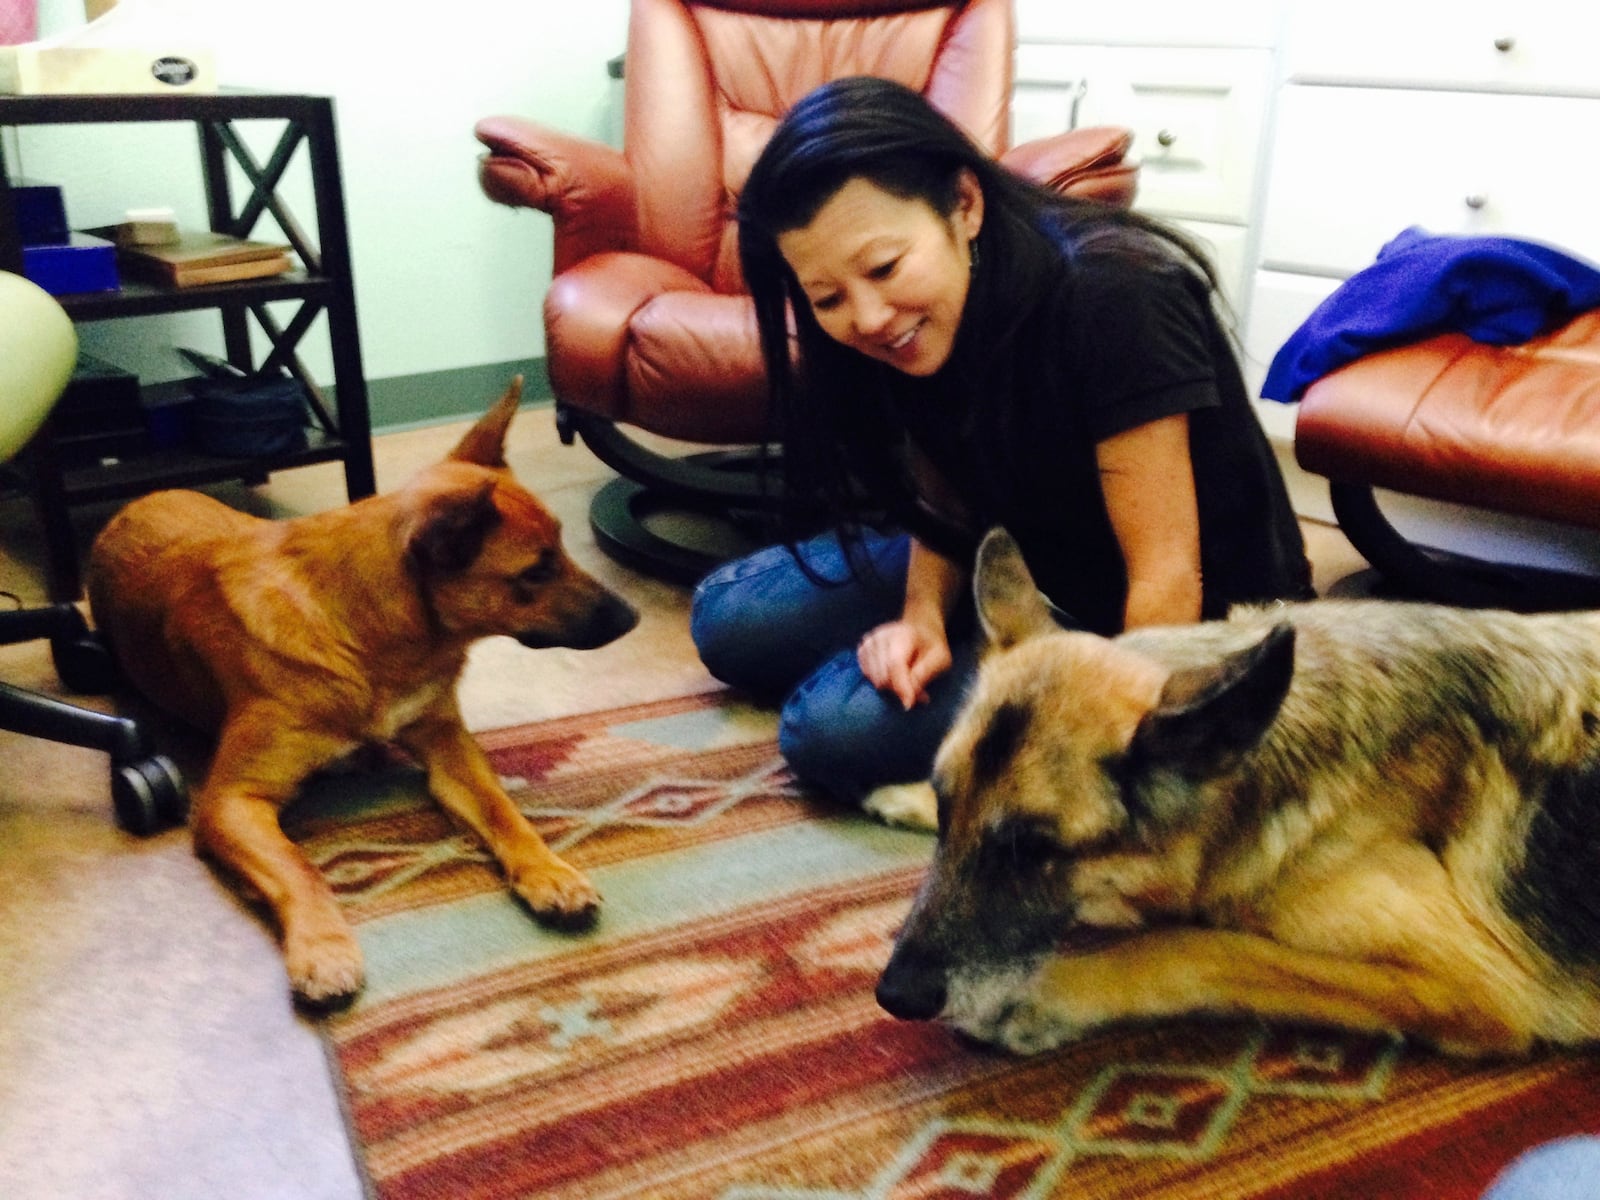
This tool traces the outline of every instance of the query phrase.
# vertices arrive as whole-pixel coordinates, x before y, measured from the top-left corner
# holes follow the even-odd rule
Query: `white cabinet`
[[[1239,4],[1220,17],[1191,4],[1141,0],[1092,16],[1071,5],[1024,2],[1018,4],[1019,37],[1013,110],[1014,140],[1022,141],[1079,126],[1109,124],[1127,127],[1135,134],[1130,156],[1142,163],[1136,208],[1176,223],[1197,237],[1211,252],[1222,277],[1225,295],[1235,312],[1242,312],[1248,300],[1258,156],[1273,71],[1271,47],[1278,5],[1270,2]]]

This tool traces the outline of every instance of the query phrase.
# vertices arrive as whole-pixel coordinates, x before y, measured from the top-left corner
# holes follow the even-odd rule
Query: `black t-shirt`
[[[1026,361],[991,362],[964,385],[945,378],[892,388],[895,408],[910,438],[968,506],[977,531],[1003,524],[1016,538],[1041,590],[1083,627],[1106,635],[1121,631],[1127,586],[1124,562],[1105,505],[1094,448],[1099,441],[1164,417],[1186,413],[1200,522],[1204,618],[1222,617],[1233,603],[1310,596],[1310,573],[1300,532],[1272,451],[1248,398],[1233,351],[1201,280],[1188,269],[1097,254],[1080,259],[1057,293],[1039,298],[1015,341],[1038,348]]]

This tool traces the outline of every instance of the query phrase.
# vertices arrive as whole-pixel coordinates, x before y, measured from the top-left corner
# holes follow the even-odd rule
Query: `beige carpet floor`
[[[192,854],[182,829],[141,841],[120,832],[112,820],[105,756],[0,733],[0,1197],[9,1200],[350,1200],[362,1194],[314,1024],[291,1007],[277,950],[266,928]],[[580,561],[638,605],[644,617],[639,631],[598,652],[528,651],[506,638],[482,643],[474,653],[462,691],[468,723],[480,730],[682,695],[712,686],[686,636],[687,591],[625,571],[597,552],[585,518],[589,497],[610,474],[584,449],[560,446],[549,409],[522,413],[512,430],[507,455],[512,466],[564,519],[569,546]],[[330,465],[280,473],[262,488],[215,488],[217,495],[261,515],[295,515],[344,503],[342,474]],[[44,600],[38,542],[26,502],[0,500],[0,587],[31,603]],[[451,424],[381,436],[376,443],[379,488],[388,489],[447,450],[466,425]],[[59,691],[44,645],[0,648],[0,680],[48,691]],[[1335,530],[1307,524],[1307,536],[1322,587],[1364,565]],[[175,735],[162,744],[196,778],[204,764],[204,746]],[[85,507],[74,514],[85,543],[110,511]]]

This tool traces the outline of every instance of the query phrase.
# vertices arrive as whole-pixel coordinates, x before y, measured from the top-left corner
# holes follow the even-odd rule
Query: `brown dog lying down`
[[[539,917],[564,924],[583,923],[596,913],[600,897],[584,876],[553,854],[507,795],[462,721],[455,690],[472,642],[491,635],[509,634],[528,647],[599,648],[635,627],[636,611],[577,567],[563,551],[558,521],[509,473],[503,455],[505,432],[520,403],[521,377],[442,462],[421,472],[403,488],[332,511],[278,522],[247,516],[196,492],[164,491],[133,501],[110,521],[92,546],[87,575],[91,611],[129,681],[153,702],[219,738],[207,780],[195,799],[192,821],[197,850],[253,886],[276,915],[293,993],[303,1003],[324,1007],[350,1000],[363,984],[362,953],[326,881],[279,827],[279,812],[311,773],[365,743],[395,742],[422,763],[434,798],[481,837],[503,866],[511,887]]]
[[[1044,1049],[1110,1022],[1198,1013],[1240,1014],[1414,1034],[1450,1052],[1496,1054],[1600,1040],[1600,614],[1526,616],[1377,601],[1327,601],[1236,611],[1227,622],[1133,631],[1111,640],[1056,627],[1009,535],[993,532],[981,547],[974,589],[988,646],[973,693],[938,754],[933,775],[941,830],[935,859],[876,990],[881,1004],[898,1017],[938,1019],[1021,1053]]]

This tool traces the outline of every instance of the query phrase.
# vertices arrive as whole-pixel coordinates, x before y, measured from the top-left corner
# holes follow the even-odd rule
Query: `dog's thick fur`
[[[599,647],[626,633],[638,620],[633,609],[577,567],[562,549],[559,522],[510,474],[503,457],[504,436],[520,400],[520,377],[445,459],[398,490],[325,513],[276,522],[254,518],[192,491],[164,491],[131,502],[108,523],[92,547],[87,575],[91,612],[129,682],[158,705],[219,738],[207,777],[194,800],[192,823],[197,849],[258,892],[275,914],[294,995],[311,1006],[338,1004],[354,996],[364,980],[361,951],[326,881],[279,827],[278,814],[311,773],[363,744],[393,741],[419,760],[434,798],[481,837],[505,869],[510,885],[538,916],[569,925],[593,917],[600,897],[584,876],[553,854],[513,803],[462,722],[455,691],[471,643],[490,635],[509,634],[528,646]]]
[[[1188,1014],[1241,1014],[1415,1035],[1451,1053],[1506,1054],[1600,1038],[1600,615],[1520,615],[1378,601],[1323,601],[1237,611],[1228,622],[1133,631],[1111,640],[1057,627],[1009,537],[996,530],[981,549],[974,587],[988,646],[973,694],[938,754],[933,778],[941,827],[936,856],[877,988],[880,1004],[900,1017],[940,1020],[1018,1052],[1037,1052],[1107,1023]]]

